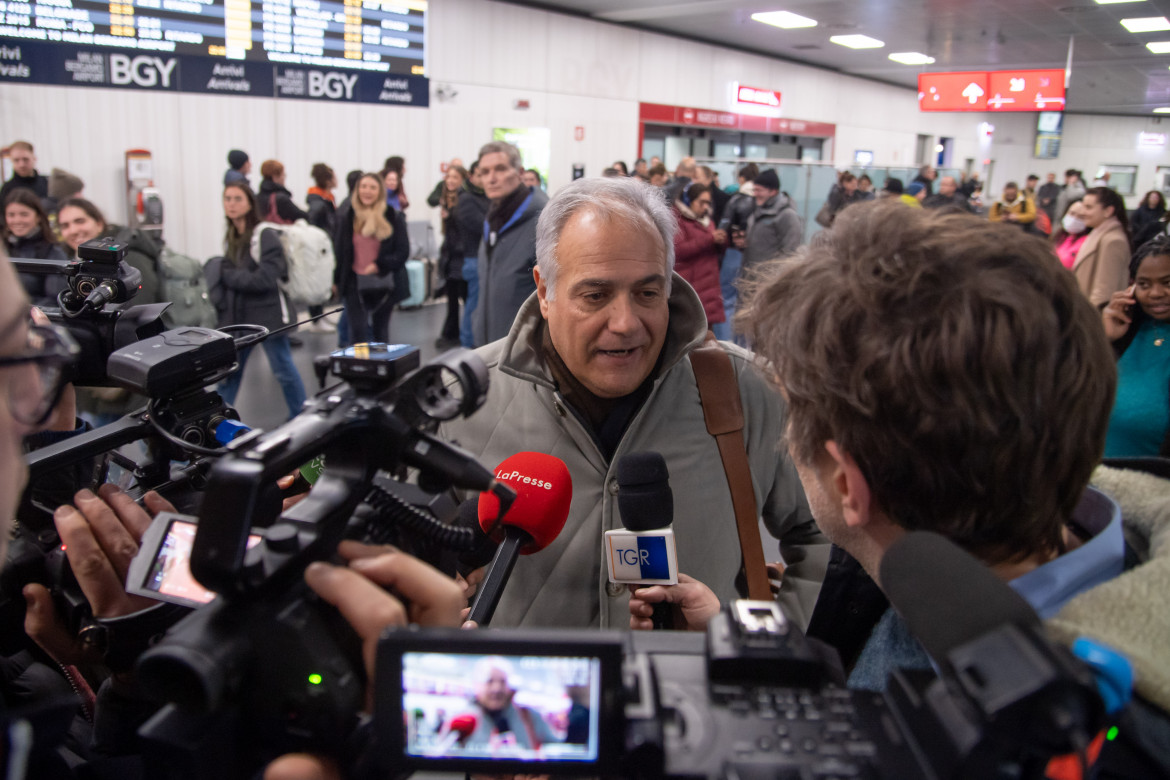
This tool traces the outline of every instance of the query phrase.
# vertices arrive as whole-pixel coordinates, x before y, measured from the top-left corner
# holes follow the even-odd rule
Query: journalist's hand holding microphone
[[[629,605],[631,630],[650,630],[654,628],[652,618],[654,605],[665,603],[677,607],[675,614],[681,614],[685,624],[672,626],[676,630],[705,631],[709,620],[719,612],[721,607],[719,599],[706,585],[679,571],[677,585],[630,586],[631,594]]]

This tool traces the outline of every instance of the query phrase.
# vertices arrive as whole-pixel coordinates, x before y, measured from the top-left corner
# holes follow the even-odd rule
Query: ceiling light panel
[[[906,65],[917,65],[932,64],[935,62],[935,58],[929,56],[918,52],[900,52],[888,55],[888,59]]]
[[[855,49],[862,49],[881,48],[885,46],[884,42],[864,35],[846,35],[832,36],[829,40],[833,43]]]
[[[1094,0],[1099,5],[1104,5],[1121,4],[1139,2],[1143,2],[1146,0]]]
[[[784,29],[795,29],[817,27],[818,21],[787,11],[772,11],[752,14],[751,18],[756,21]]]
[[[1163,54],[1170,53],[1170,41],[1160,41],[1158,42],[1150,42],[1146,44],[1146,48],[1150,51],[1156,54]]]
[[[1151,17],[1127,19],[1121,20],[1121,24],[1131,33],[1138,33],[1162,31],[1170,30],[1170,20],[1164,17]]]
[[[1161,107],[1153,109],[1153,113],[1160,114],[1170,114],[1170,107]]]

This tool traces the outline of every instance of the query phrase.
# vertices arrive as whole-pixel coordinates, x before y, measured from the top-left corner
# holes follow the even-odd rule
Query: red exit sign
[[[937,73],[924,73],[919,75],[919,103],[921,111],[1014,111],[1018,112],[1061,111],[1065,108],[1064,69],[1050,69],[1043,70]]]

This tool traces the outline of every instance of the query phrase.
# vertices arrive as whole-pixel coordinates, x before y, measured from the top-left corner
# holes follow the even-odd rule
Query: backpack
[[[172,303],[162,314],[163,321],[168,329],[191,326],[215,328],[217,320],[216,311],[210,300],[202,265],[198,260],[178,253],[165,246],[160,251],[157,261],[161,299]]]
[[[302,219],[288,225],[280,225],[265,221],[257,225],[252,234],[251,247],[252,257],[258,261],[261,255],[260,238],[264,230],[275,230],[280,238],[287,265],[287,278],[281,281],[280,286],[296,305],[315,306],[325,303],[331,296],[335,261],[332,243],[329,236],[325,231],[311,225],[306,220]]]

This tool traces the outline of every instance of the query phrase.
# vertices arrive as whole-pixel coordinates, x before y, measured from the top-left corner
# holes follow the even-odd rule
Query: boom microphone
[[[887,550],[880,564],[881,588],[915,637],[936,663],[943,664],[952,650],[1006,624],[1039,629],[1039,618],[1027,601],[993,574],[986,566],[948,540],[936,534],[917,532],[906,535]]]
[[[543,453],[522,452],[505,459],[495,471],[496,480],[512,488],[517,494],[516,500],[501,519],[499,499],[493,494],[481,493],[478,506],[479,521],[483,531],[500,544],[467,619],[483,626],[489,622],[502,595],[502,590],[514,566],[518,554],[530,554],[546,547],[557,537],[567,520],[572,494],[571,478],[566,465],[560,459]]]
[[[673,585],[679,581],[675,540],[671,526],[673,518],[673,495],[669,483],[669,473],[663,456],[656,452],[628,453],[615,464],[618,487],[618,508],[624,528],[605,531],[605,542],[610,581],[624,584]],[[652,621],[655,629],[671,629],[673,625],[669,603],[663,602],[653,606]]]

